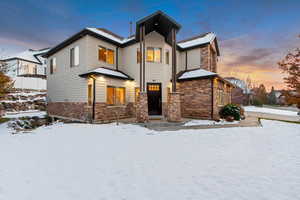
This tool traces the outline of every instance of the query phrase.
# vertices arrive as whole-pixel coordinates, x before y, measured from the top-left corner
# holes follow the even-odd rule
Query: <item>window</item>
[[[170,58],[169,54],[169,50],[166,50],[165,61],[168,66],[169,64],[169,56]]]
[[[139,101],[138,100],[139,95],[140,91],[140,88],[136,87],[135,90],[135,102]]]
[[[107,89],[107,104],[110,105],[121,105],[125,104],[125,88],[121,87],[108,86]]]
[[[34,72],[33,72],[36,76],[37,72],[37,65],[35,65],[34,68]]]
[[[44,67],[44,74],[45,76],[47,72],[46,69],[48,68]]]
[[[147,62],[152,62],[161,63],[161,48],[157,48],[149,47],[147,49]]]
[[[220,88],[218,88],[217,91],[217,101],[218,105],[224,105],[224,91]]]
[[[50,61],[50,74],[54,74],[52,73],[56,72],[56,58],[51,58]]]
[[[98,53],[98,57],[99,61],[101,61],[105,62],[109,64],[114,64],[114,51],[109,49],[107,49],[103,47],[99,47]]]
[[[137,63],[140,63],[141,57],[140,59],[141,53],[139,49],[137,49],[137,50]]]
[[[93,94],[92,96],[93,93],[92,88],[93,90],[92,84],[88,84],[88,104],[89,106],[92,105],[92,104],[93,99],[92,101]]]
[[[78,66],[79,64],[79,48],[77,45],[75,48],[71,48],[70,51],[70,67]]]

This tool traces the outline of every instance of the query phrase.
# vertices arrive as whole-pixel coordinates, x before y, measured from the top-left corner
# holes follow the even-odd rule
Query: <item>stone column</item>
[[[168,103],[168,114],[167,118],[169,122],[180,122],[181,120],[181,112],[180,97],[180,93],[176,92],[172,92],[169,94]]]
[[[148,110],[148,104],[147,93],[145,92],[140,92],[137,99],[136,112],[136,118],[137,122],[142,123],[148,122],[149,121]]]

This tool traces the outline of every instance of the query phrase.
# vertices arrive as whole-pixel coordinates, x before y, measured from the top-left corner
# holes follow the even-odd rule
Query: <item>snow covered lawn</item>
[[[187,122],[183,125],[186,126],[192,126],[207,125],[218,125],[233,124],[237,124],[241,121],[226,122],[228,121],[222,120],[218,122],[211,120],[192,120]]]
[[[77,124],[57,124],[47,127],[41,127],[32,133],[15,135],[10,135],[4,123],[0,127],[0,200],[51,200],[55,199],[70,200],[180,200],[190,199],[221,200],[245,199],[296,200],[300,199],[300,125],[280,122],[262,120],[263,127],[247,128],[236,128],[189,130],[184,130],[173,132],[157,132],[133,125],[123,125],[117,126],[113,124],[99,125]]]
[[[282,115],[295,116],[299,116],[296,114],[298,113],[294,111],[284,110],[276,109],[260,107],[252,106],[246,106],[244,107],[245,111],[250,112],[256,112],[272,114]]]

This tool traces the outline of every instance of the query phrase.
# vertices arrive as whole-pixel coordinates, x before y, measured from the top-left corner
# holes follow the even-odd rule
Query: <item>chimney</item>
[[[129,37],[132,36],[132,21],[130,21],[130,33]]]

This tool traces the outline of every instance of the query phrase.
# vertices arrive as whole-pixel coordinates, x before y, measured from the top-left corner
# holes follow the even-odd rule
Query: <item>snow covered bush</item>
[[[233,117],[234,120],[240,120],[241,118],[241,112],[242,108],[240,106],[233,104],[228,104],[221,108],[221,110],[219,112],[220,117],[225,119],[229,119],[229,118]]]

